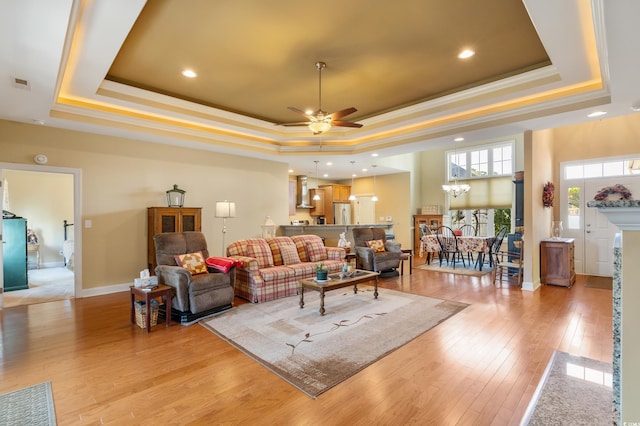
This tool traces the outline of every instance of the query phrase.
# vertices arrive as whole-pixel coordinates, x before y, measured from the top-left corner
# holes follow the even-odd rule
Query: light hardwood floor
[[[554,349],[607,362],[612,359],[611,290],[585,288],[582,276],[572,289],[544,285],[538,292],[524,292],[515,287],[495,288],[490,275],[480,278],[413,269],[413,275],[381,279],[381,296],[387,288],[472,304],[468,308],[313,400],[200,326],[156,326],[150,334],[129,323],[129,297],[127,293],[9,308],[0,313],[2,332],[0,368],[0,394],[45,381],[51,381],[58,424],[170,424],[403,425],[518,425]]]

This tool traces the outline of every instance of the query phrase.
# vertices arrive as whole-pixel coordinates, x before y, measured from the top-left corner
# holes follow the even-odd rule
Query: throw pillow
[[[179,255],[174,256],[178,265],[188,270],[191,275],[196,275],[206,273],[208,272],[206,266],[204,258],[202,252],[198,251],[198,252]]]
[[[274,262],[270,247],[258,244],[248,244],[247,247],[247,256],[254,258],[257,260],[259,268],[263,268],[270,267],[274,266]]]
[[[384,241],[382,240],[371,240],[366,242],[369,248],[371,248],[374,252],[375,253],[380,252],[384,252],[385,250]]]
[[[295,244],[291,243],[292,244],[280,245],[280,249],[284,265],[290,265],[297,264],[301,263]]]
[[[305,244],[305,248],[308,258],[310,262],[314,262],[326,260],[328,259],[327,252],[325,247],[321,241],[306,241]]]
[[[206,259],[206,265],[222,272],[227,273],[231,270],[232,267],[237,266],[241,266],[242,262],[238,260],[232,258],[224,257],[210,257]]]

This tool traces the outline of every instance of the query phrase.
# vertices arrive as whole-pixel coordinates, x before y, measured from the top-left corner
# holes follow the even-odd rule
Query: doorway
[[[11,213],[25,218],[27,225],[26,284],[7,292],[1,293],[0,307],[15,306],[76,297],[81,287],[81,260],[80,249],[81,227],[71,227],[65,240],[63,220],[76,224],[79,217],[80,170],[56,167],[6,163],[0,163],[0,180],[3,184],[0,193],[0,204]],[[4,267],[4,254],[0,251],[0,288],[5,287]],[[73,264],[68,266],[69,255],[73,257]],[[2,233],[2,222],[0,222],[0,236]],[[18,267],[24,268],[24,263]]]
[[[605,216],[596,209],[586,207],[586,203],[594,198],[595,194],[602,188],[619,184],[624,185],[633,193],[640,193],[640,175],[624,174],[626,169],[621,167],[619,176],[608,177],[600,175],[592,177],[586,176],[561,180],[560,209],[560,214],[564,229],[561,236],[575,239],[574,261],[576,273],[589,275],[609,277],[613,275],[613,245],[615,234],[620,230],[608,221]],[[571,176],[571,171],[567,172],[566,167],[581,167],[589,173],[589,168],[597,169],[596,164],[601,165],[600,169],[606,171],[606,165],[623,160],[600,161],[583,165],[562,165],[561,170],[562,176]]]

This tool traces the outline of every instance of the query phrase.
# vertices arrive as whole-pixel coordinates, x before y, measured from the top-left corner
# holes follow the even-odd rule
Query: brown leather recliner
[[[398,275],[396,270],[400,264],[400,258],[402,254],[400,244],[394,241],[387,241],[384,229],[371,227],[372,228],[353,228],[354,246],[356,257],[356,267],[360,269],[368,270],[382,273],[382,275]],[[367,241],[380,240],[384,243],[384,251],[380,252],[376,252],[368,246]]]
[[[227,273],[218,272],[212,268],[208,268],[209,273],[191,275],[188,270],[178,265],[174,256],[201,251],[204,259],[209,257],[205,235],[199,232],[179,232],[175,233],[162,233],[154,236],[157,266],[155,270],[159,283],[171,286],[176,290],[172,300],[172,319],[184,323],[189,323],[208,315],[231,308],[234,297],[235,271],[235,266]]]

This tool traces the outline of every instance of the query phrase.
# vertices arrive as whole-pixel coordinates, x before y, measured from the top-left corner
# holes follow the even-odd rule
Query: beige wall
[[[222,220],[214,217],[215,201],[227,199],[236,202],[238,217],[227,220],[228,230],[225,242],[260,235],[263,218],[268,214],[278,223],[288,223],[288,189],[287,164],[175,147],[124,139],[4,121],[0,121],[0,162],[32,164],[35,153],[48,155],[50,166],[80,169],[82,174],[82,217],[79,224],[91,219],[93,227],[82,230],[82,287],[86,289],[131,282],[146,265],[146,207],[166,205],[165,191],[175,184],[186,190],[186,206],[203,208],[202,226],[213,255],[220,255]]]
[[[553,146],[554,142],[552,129],[534,132],[526,132],[524,136],[524,147],[525,175],[524,179],[525,201],[524,211],[525,219],[525,231],[524,262],[525,266],[523,280],[523,289],[532,290],[540,286],[540,259],[539,246],[542,239],[549,237],[552,218],[552,209],[543,207],[542,198],[544,183],[553,179],[553,171],[556,167],[553,158]]]
[[[41,265],[46,266],[62,266],[64,258],[60,253],[63,247],[64,237],[63,220],[73,225],[73,176],[69,174],[36,172],[20,170],[3,170],[2,177],[8,182],[9,202],[9,211],[27,219],[27,226],[37,234],[39,242]],[[73,240],[73,227],[68,227],[68,238]]]

